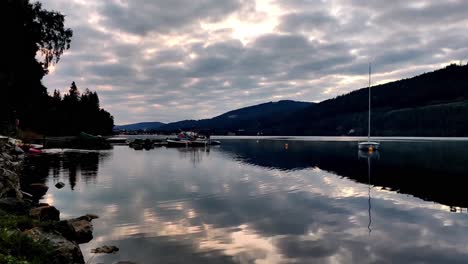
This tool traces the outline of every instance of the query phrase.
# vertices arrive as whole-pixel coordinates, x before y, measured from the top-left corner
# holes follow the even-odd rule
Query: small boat
[[[371,127],[371,64],[369,64],[369,100],[368,125],[368,136],[367,141],[361,142],[358,143],[358,146],[359,150],[363,150],[371,152],[378,149],[380,145],[380,143],[372,141],[371,140],[371,133],[370,135]]]
[[[167,146],[172,147],[172,146],[179,147],[189,147],[187,146],[191,145],[191,141],[189,140],[171,139],[167,139]]]
[[[220,141],[212,140],[208,137],[203,136],[198,134],[194,132],[181,132],[180,134],[179,132],[177,139],[167,139],[167,145],[171,147],[177,147],[175,146],[184,147],[201,147],[213,145],[220,145],[221,143]]]
[[[126,144],[126,143],[128,139],[123,137],[110,137],[112,138],[107,138],[106,141],[112,144]]]

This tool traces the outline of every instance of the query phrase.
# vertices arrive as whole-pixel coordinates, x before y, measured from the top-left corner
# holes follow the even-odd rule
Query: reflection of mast
[[[370,169],[371,165],[370,158],[372,157],[369,155],[368,159],[367,157],[368,163],[368,208],[369,222],[368,226],[369,234],[370,235],[372,230],[371,229],[372,218],[371,217],[371,186],[370,182],[371,168]]]
[[[370,235],[372,230],[371,226],[372,222],[371,207],[372,209],[371,202],[371,188],[372,190],[371,181],[371,159],[379,159],[380,157],[379,152],[377,151],[373,152],[359,151],[358,156],[360,158],[362,158],[367,159],[367,163],[368,171],[367,169],[368,179],[368,214],[369,220],[368,225],[369,235]]]

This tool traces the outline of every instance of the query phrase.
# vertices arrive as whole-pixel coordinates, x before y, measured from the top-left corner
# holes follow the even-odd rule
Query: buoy
[[[370,151],[368,152],[373,152],[373,148],[371,147],[370,146],[368,150]]]
[[[288,147],[288,143],[285,144],[285,148],[287,151]]]

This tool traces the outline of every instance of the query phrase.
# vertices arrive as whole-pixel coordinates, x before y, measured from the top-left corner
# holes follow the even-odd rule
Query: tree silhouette
[[[39,2],[31,3],[27,0],[2,0],[0,4],[0,33],[3,37],[0,46],[2,57],[0,61],[0,132],[11,129],[17,119],[21,120],[21,129],[30,130],[42,133],[58,135],[73,134],[79,133],[85,127],[86,119],[80,113],[83,107],[79,103],[81,99],[77,86],[73,81],[68,93],[62,98],[59,91],[54,91],[53,95],[49,97],[46,87],[42,85],[41,80],[48,72],[48,68],[59,61],[61,56],[70,46],[73,33],[71,29],[64,27],[65,16],[58,12],[45,10]],[[91,114],[104,118],[104,115],[110,119],[100,124],[95,122],[95,130],[104,133],[111,133],[112,128],[100,129],[113,123],[111,114],[103,114],[99,108],[99,100],[96,93],[89,92],[85,96],[88,104],[94,104],[94,112],[87,112],[86,115]]]

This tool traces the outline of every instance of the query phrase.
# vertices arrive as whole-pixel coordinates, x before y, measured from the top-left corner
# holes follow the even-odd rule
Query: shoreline
[[[49,187],[41,183],[32,183],[28,187],[30,193],[24,192],[21,188],[21,175],[24,165],[25,154],[21,152],[14,143],[14,139],[2,137],[0,144],[0,221],[2,225],[0,232],[0,242],[2,246],[0,250],[0,262],[5,263],[52,263],[56,264],[69,263],[84,264],[85,262],[79,244],[88,243],[93,237],[93,229],[92,220],[98,218],[96,215],[89,214],[77,218],[64,220],[60,220],[60,211],[52,205],[39,202],[40,198],[46,193]]]

